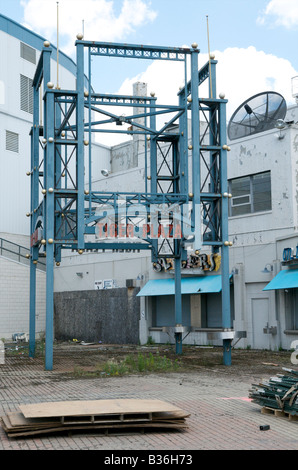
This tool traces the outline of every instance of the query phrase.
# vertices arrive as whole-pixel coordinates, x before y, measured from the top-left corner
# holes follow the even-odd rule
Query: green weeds
[[[99,376],[103,377],[112,376],[120,376],[132,374],[147,373],[172,372],[178,370],[180,366],[178,359],[173,361],[165,356],[160,356],[158,353],[156,354],[149,353],[148,355],[140,353],[137,355],[128,355],[123,360],[117,361],[108,361],[105,363],[95,367],[94,371],[90,372],[91,371],[86,372],[78,368],[74,369],[74,373],[77,377],[86,375],[91,376]]]

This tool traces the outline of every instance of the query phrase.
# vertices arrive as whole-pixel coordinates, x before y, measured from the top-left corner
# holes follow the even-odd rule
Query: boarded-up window
[[[19,134],[9,131],[6,130],[6,150],[7,150],[18,153],[19,151]]]
[[[32,79],[29,78],[21,74],[20,77],[20,106],[21,110],[31,114],[33,114],[33,96]]]
[[[36,64],[36,50],[33,48],[22,42],[20,44],[20,56],[24,59],[34,64]]]

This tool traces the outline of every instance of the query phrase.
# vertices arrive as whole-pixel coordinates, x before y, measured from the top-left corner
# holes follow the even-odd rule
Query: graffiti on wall
[[[199,269],[205,271],[218,271],[220,267],[221,263],[221,256],[216,253],[211,255],[206,254],[190,255],[187,260],[183,261],[181,265],[183,269]],[[153,263],[153,267],[154,271],[158,272],[165,271],[169,271],[174,269],[174,260],[171,258],[162,258],[157,262]]]

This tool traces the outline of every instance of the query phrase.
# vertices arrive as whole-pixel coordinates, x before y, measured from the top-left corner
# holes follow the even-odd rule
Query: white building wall
[[[286,330],[285,292],[281,290],[275,291],[263,291],[263,289],[282,268],[281,264],[284,247],[295,247],[297,235],[297,156],[298,146],[294,146],[298,138],[298,128],[295,124],[298,120],[298,107],[289,108],[285,121],[293,121],[281,131],[273,130],[261,133],[251,137],[230,143],[231,151],[229,155],[228,173],[229,179],[254,174],[265,171],[271,171],[271,186],[272,210],[229,218],[229,236],[234,245],[230,250],[230,267],[234,274],[235,308],[235,330],[247,330],[247,338],[243,340],[242,345],[258,348],[277,349],[281,347],[290,350],[292,339],[298,336],[294,333],[290,334]]]
[[[0,97],[5,98],[0,103],[0,162],[1,166],[0,179],[1,196],[0,203],[0,231],[18,234],[30,234],[30,222],[26,215],[30,210],[30,179],[26,175],[31,165],[31,143],[29,134],[32,124],[33,114],[21,110],[20,103],[21,99],[20,78],[21,74],[33,80],[37,66],[20,56],[20,40],[0,30],[0,57],[1,63],[0,74],[1,92]],[[60,64],[59,69],[59,84],[61,88],[75,89],[75,75]],[[18,152],[6,150],[6,130],[19,134],[19,148]],[[57,67],[55,52],[51,62],[51,74],[53,82],[56,83]],[[36,65],[40,55],[40,51],[36,50]]]
[[[29,267],[23,264],[9,260],[4,257],[0,256],[0,338],[10,339],[14,333],[29,333],[29,287],[30,271]],[[36,335],[37,337],[45,331],[45,299],[46,277],[44,272],[37,270],[37,281],[36,322]]]
[[[229,217],[229,232],[230,238],[235,246],[259,243],[269,243],[275,240],[278,235],[290,233],[293,229],[296,216],[294,219],[294,196],[292,182],[291,133],[287,131],[283,140],[277,139],[275,131],[268,131],[235,143],[230,143],[231,150],[228,155],[228,178],[231,179],[263,172],[267,171],[271,171],[272,210],[268,211]]]

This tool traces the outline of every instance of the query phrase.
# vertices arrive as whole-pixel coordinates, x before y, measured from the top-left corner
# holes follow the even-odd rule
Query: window
[[[230,199],[229,214],[231,216],[243,215],[263,211],[271,210],[271,178],[270,171],[266,172],[234,179],[229,181],[229,191],[232,195],[232,198]]]
[[[32,79],[29,78],[21,74],[20,77],[20,106],[21,110],[31,114],[33,114],[33,96]]]
[[[6,150],[12,151],[18,153],[19,151],[19,134],[9,131],[6,130]]]
[[[20,57],[34,64],[36,64],[36,50],[33,48],[22,42],[20,44]]]
[[[294,288],[285,291],[285,298],[286,326],[286,330],[298,330],[298,289]]]

